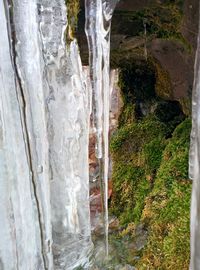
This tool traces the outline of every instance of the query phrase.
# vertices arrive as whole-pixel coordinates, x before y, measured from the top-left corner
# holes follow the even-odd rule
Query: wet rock
[[[171,81],[173,93],[173,99],[177,100],[184,97],[188,97],[191,92],[192,87],[193,83],[193,69],[194,59],[193,55],[185,49],[182,44],[175,41],[170,40],[158,39],[154,39],[149,45],[149,50],[152,54],[159,62],[163,69],[167,71],[169,75]],[[176,61],[173,60],[176,59]]]

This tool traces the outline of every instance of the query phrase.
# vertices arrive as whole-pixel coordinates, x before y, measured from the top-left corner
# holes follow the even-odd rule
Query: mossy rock
[[[181,107],[178,105],[174,105],[179,103],[175,100],[173,105],[173,91],[172,88],[171,80],[168,73],[162,67],[156,59],[150,55],[146,59],[140,55],[141,52],[138,52],[135,56],[129,59],[125,59],[118,63],[120,71],[119,78],[119,84],[125,104],[125,109],[128,104],[136,104],[137,101],[142,102],[156,101],[160,101],[164,100],[169,101],[169,106],[173,107],[173,111],[176,106],[178,111],[182,111]],[[181,100],[183,105],[185,105],[184,108],[186,107],[186,100]],[[164,106],[168,103],[163,102]],[[170,104],[171,99],[172,103]]]
[[[139,11],[126,11],[116,10],[113,17],[113,32],[114,34],[118,33],[123,34],[129,36],[144,35],[144,23],[146,26],[147,36],[151,36],[159,38],[168,38],[171,36],[176,36],[181,35],[179,31],[179,27],[182,19],[182,11],[181,6],[174,2],[172,3],[167,2],[160,4],[156,4],[151,7],[138,10]]]
[[[119,117],[119,126],[123,126],[124,124],[128,125],[134,123],[132,122],[136,121],[136,115],[135,108],[136,106],[137,105],[129,103],[131,104],[128,104],[123,108],[121,113]]]
[[[121,223],[123,225],[127,224],[132,221],[139,221],[144,205],[144,201],[151,189],[154,180],[154,176],[158,168],[161,161],[162,152],[165,147],[165,132],[166,126],[153,117],[148,117],[140,121],[136,122],[126,126],[122,126],[115,134],[112,138],[110,148],[112,153],[113,167],[113,173],[112,177],[113,185],[113,196],[111,206],[113,213],[118,216]]]
[[[120,68],[119,81],[119,85],[121,89],[124,101],[125,104],[130,103],[135,103],[135,101],[139,101],[150,100],[156,97],[155,88],[156,79],[155,76],[154,68],[151,62],[146,61],[142,59],[133,59],[128,61],[124,61]]]
[[[191,119],[184,119],[185,117],[178,102],[164,101],[157,101],[159,105],[153,114],[138,121],[132,117],[126,116],[131,114],[134,107],[131,103],[127,103],[127,114],[123,114],[130,120],[127,124],[124,118],[119,129],[114,135],[111,141],[111,148],[113,164],[113,195],[111,203],[111,212],[115,214],[119,219],[121,226],[123,226],[123,238],[127,234],[134,239],[134,233],[129,231],[130,224],[143,224],[149,233],[147,244],[144,249],[138,252],[133,251],[134,256],[141,257],[138,261],[131,260],[139,269],[188,269],[189,259],[189,214],[191,190],[191,182],[188,178],[188,156],[191,125]]]
[[[190,218],[190,208],[191,186],[191,182],[188,178],[188,158],[191,123],[191,119],[186,119],[176,128],[163,153],[162,161],[155,180],[154,186],[151,192],[145,200],[145,205],[142,216],[142,220],[148,224],[149,228],[149,236],[147,244],[142,253],[142,257],[139,261],[137,267],[140,269],[175,269],[180,270],[189,268],[190,244],[190,232],[189,228]]]
[[[188,97],[181,98],[180,97],[179,102],[182,108],[183,113],[187,116],[191,116],[191,113],[192,109],[191,111],[192,103],[191,105],[192,101],[191,103],[192,98],[190,93]]]
[[[170,77],[168,72],[162,68],[162,66],[154,59],[153,58],[153,62],[155,69],[156,79],[155,90],[157,95],[161,98],[165,100],[172,100],[173,98],[173,91]]]

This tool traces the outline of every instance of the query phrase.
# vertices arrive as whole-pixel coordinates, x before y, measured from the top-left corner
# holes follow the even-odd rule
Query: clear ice
[[[104,213],[105,225],[106,247],[106,253],[108,256],[108,178],[109,156],[109,150],[108,152],[109,145],[108,141],[109,125],[110,95],[110,41],[111,21],[113,12],[118,0],[85,0],[86,18],[86,22],[85,29],[88,41],[89,51],[90,76],[92,92],[92,114],[93,126],[96,137],[96,156],[99,160],[100,168],[100,176],[104,189]]]
[[[85,0],[86,10],[86,31],[88,38],[90,50],[90,74],[92,93],[91,98],[89,84],[82,66],[76,41],[66,45],[67,13],[65,0],[5,0],[0,2],[0,22],[1,28],[0,51],[0,190],[1,197],[0,210],[1,215],[0,224],[0,270],[43,270],[64,269],[71,270],[81,266],[85,269],[90,269],[90,258],[93,248],[91,237],[89,202],[89,184],[88,147],[91,103],[92,105],[94,128],[96,132],[97,142],[96,152],[102,167],[102,178],[104,185],[105,224],[107,241],[106,248],[108,253],[108,143],[109,121],[110,79],[110,31],[112,14],[118,0]]]
[[[87,270],[90,264],[89,260],[92,250],[89,204],[88,149],[89,119],[89,96],[76,42],[72,41],[68,49],[65,40],[65,33],[67,25],[66,6],[64,0],[15,0],[11,6],[9,1],[0,1],[0,18],[1,28],[0,51],[0,175],[1,182],[0,187],[1,200],[0,209],[1,216],[0,223],[0,270],[18,270],[74,269],[81,265]]]
[[[199,26],[199,34],[198,38],[196,56],[195,64],[194,81],[193,87],[192,110],[192,125],[191,138],[190,151],[189,172],[190,177],[193,181],[192,197],[191,206],[191,253],[190,270],[200,270],[200,140],[199,142],[200,136],[200,23]]]

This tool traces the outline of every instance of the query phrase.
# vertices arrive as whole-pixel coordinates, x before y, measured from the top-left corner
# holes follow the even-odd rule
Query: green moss
[[[132,103],[125,105],[119,117],[119,126],[124,126],[122,125],[126,124],[128,125],[132,123],[136,120],[135,109],[135,104],[130,104]]]
[[[143,120],[127,125],[121,127],[112,138],[110,148],[112,153],[113,165],[113,177],[112,175],[114,193],[112,201],[112,212],[119,217],[121,224],[125,225],[133,221],[139,221],[144,205],[144,199],[150,191],[152,186],[154,176],[161,160],[162,151],[165,145],[165,125],[153,117],[148,117]]]
[[[168,37],[177,35],[179,26],[182,18],[182,14],[180,13],[180,9],[175,5],[163,5],[163,4],[152,8],[146,9],[145,9],[141,12],[136,13],[137,18],[138,18],[143,21],[145,20],[147,28],[147,34],[150,35],[155,35],[159,38],[170,38]]]
[[[147,197],[145,201],[145,205],[142,216],[142,220],[149,226],[149,235],[148,242],[143,251],[142,257],[137,266],[140,269],[175,269],[180,270],[189,268],[189,241],[190,237],[189,226],[189,215],[191,191],[191,183],[188,179],[188,161],[189,139],[191,127],[191,121],[187,119],[176,128],[163,153],[162,161],[155,180],[154,186],[151,192]]]
[[[162,157],[162,153],[166,145],[166,141],[162,137],[158,138],[160,137],[153,139],[148,143],[145,144],[143,148],[143,152],[145,164],[145,170],[147,174],[151,176],[155,175],[156,172],[160,165]]]
[[[183,111],[185,115],[190,116],[191,116],[191,97],[183,97],[185,98],[181,98],[180,97],[179,102],[181,105]]]
[[[188,179],[188,158],[189,140],[191,125],[190,119],[185,120],[178,102],[157,100],[149,96],[157,105],[154,112],[140,120],[136,120],[135,114],[135,103],[138,97],[133,90],[130,94],[132,82],[134,72],[125,75],[121,74],[121,86],[125,104],[120,119],[120,127],[113,137],[110,146],[112,154],[113,166],[113,195],[111,205],[111,211],[119,218],[120,224],[124,227],[123,236],[135,237],[133,232],[129,229],[142,222],[149,232],[148,242],[144,249],[138,252],[134,250],[127,253],[135,256],[141,256],[141,258],[137,263],[133,258],[130,262],[137,265],[138,269],[188,269],[189,259],[189,212],[191,188],[191,183]],[[145,95],[144,99],[145,103],[148,98]],[[141,83],[138,81],[138,88]],[[125,74],[126,69],[122,70]]]
[[[177,40],[183,44],[188,46],[188,43],[182,35],[180,30],[183,16],[182,1],[165,1],[164,3],[156,4],[148,8],[146,8],[136,11],[126,11],[116,10],[113,19],[113,34],[118,33],[123,34],[127,36],[144,36],[144,24],[146,25],[147,35],[147,40],[150,40],[156,38],[170,39],[172,38]]]
[[[111,148],[113,164],[113,195],[111,203],[111,210],[119,219],[120,223],[123,227],[123,237],[135,237],[133,228],[142,223],[148,231],[148,240],[144,250],[128,252],[133,254],[131,263],[141,270],[145,269],[174,269],[180,270],[188,269],[189,261],[189,213],[191,189],[191,183],[188,179],[188,154],[191,123],[190,119],[185,120],[185,115],[189,115],[189,106],[187,100],[181,100],[181,107],[179,102],[173,101],[173,94],[170,76],[152,56],[148,55],[147,62],[144,56],[143,45],[139,44],[137,48],[122,48],[111,53],[112,63],[120,68],[120,87],[122,91],[124,106],[120,118],[120,127],[111,140]],[[136,12],[118,12],[114,22],[114,31],[129,36],[144,36],[144,21],[147,27],[147,41],[157,38],[174,39],[186,46],[187,44],[180,32],[180,27],[182,19],[182,7],[183,1],[162,1],[162,4]],[[137,114],[137,106],[148,110],[140,118]],[[140,256],[139,262],[133,261],[135,256]],[[134,30],[133,24],[137,26]]]
[[[172,86],[170,78],[168,72],[162,68],[160,64],[154,59],[153,62],[155,67],[156,79],[156,83],[155,87],[156,93],[159,97],[168,100],[168,99],[170,100],[173,96]]]

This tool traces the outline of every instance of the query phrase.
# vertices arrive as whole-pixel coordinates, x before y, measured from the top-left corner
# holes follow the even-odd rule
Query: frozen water
[[[105,233],[106,237],[106,252],[108,255],[108,163],[109,165],[108,150],[109,146],[108,144],[109,122],[110,96],[110,40],[111,20],[114,9],[118,1],[116,0],[85,0],[86,18],[86,24],[85,29],[88,40],[90,61],[90,73],[92,92],[92,114],[93,126],[96,136],[96,156],[99,160],[100,166],[100,175],[104,188]]]
[[[65,40],[65,32],[67,24],[65,0],[39,0],[16,0],[11,7],[6,6],[7,1],[1,1],[0,6],[1,35],[0,44],[0,155],[1,201],[0,210],[1,214],[0,269],[4,270],[15,269],[25,270],[60,269],[72,269],[81,265],[88,269],[90,263],[89,259],[92,248],[90,232],[89,193],[88,158],[89,116],[89,96],[76,42],[74,41],[67,47]]]
[[[191,135],[190,154],[189,171],[190,177],[193,181],[192,199],[191,206],[191,253],[190,270],[200,270],[200,140],[199,142],[200,134],[200,34],[199,32],[198,41],[196,55],[195,67],[194,80],[193,90],[192,109],[192,130]],[[200,26],[199,29],[200,32]]]

